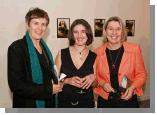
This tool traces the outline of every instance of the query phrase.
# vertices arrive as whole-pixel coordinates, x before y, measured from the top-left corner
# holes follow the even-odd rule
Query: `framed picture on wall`
[[[57,38],[67,38],[68,33],[70,26],[70,18],[57,18]]]
[[[127,36],[134,36],[135,34],[135,20],[126,20],[126,28]]]
[[[103,34],[103,27],[105,23],[105,19],[94,19],[94,36],[97,37],[101,37]]]

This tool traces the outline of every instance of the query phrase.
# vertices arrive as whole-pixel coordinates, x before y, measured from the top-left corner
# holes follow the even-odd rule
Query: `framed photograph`
[[[94,33],[95,37],[99,37],[103,36],[103,27],[105,23],[105,19],[95,19],[94,22]]]
[[[135,34],[135,20],[126,20],[126,28],[127,36],[134,36]]]
[[[57,18],[57,38],[67,38],[68,33],[70,26],[70,18]]]

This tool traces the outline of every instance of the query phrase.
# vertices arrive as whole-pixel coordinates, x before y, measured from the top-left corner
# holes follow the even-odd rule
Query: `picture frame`
[[[67,38],[68,33],[70,26],[70,18],[57,18],[57,38]]]
[[[94,19],[94,36],[97,37],[102,37],[103,35],[103,28],[105,23],[105,19]]]
[[[135,20],[126,20],[126,28],[127,36],[134,36],[135,34]]]

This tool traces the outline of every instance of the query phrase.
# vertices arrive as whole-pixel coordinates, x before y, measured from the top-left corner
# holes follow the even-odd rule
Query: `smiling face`
[[[88,38],[86,34],[86,29],[83,25],[79,24],[80,25],[76,25],[73,29],[73,34],[75,41],[75,45],[82,46],[82,45],[86,45],[87,40]]]
[[[110,42],[112,44],[117,44],[121,43],[122,31],[122,25],[120,25],[120,23],[116,21],[110,21],[107,26],[107,27],[104,31],[108,40],[108,42]]]
[[[44,34],[46,30],[47,26],[47,20],[44,18],[34,18],[33,20],[32,18],[29,24],[27,22],[27,29],[30,35],[33,40],[40,40]]]

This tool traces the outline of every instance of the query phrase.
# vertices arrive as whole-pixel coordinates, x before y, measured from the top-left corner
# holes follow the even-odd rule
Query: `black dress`
[[[94,103],[93,88],[91,87],[88,89],[81,89],[71,85],[67,84],[65,84],[61,93],[59,93],[59,107],[62,108],[90,108],[94,107]],[[66,48],[61,50],[61,59],[62,63],[60,73],[62,73],[66,74],[68,78],[75,76],[78,76],[82,78],[87,75],[95,73],[94,72],[93,66],[96,58],[96,54],[94,52],[90,51],[85,61],[79,69],[77,69],[73,63],[72,58],[71,59],[69,48]]]

